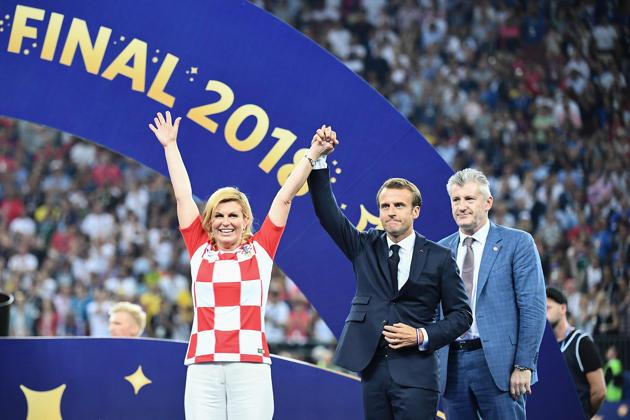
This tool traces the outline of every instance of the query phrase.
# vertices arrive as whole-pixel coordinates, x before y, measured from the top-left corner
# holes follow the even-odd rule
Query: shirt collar
[[[487,220],[483,227],[473,234],[472,236],[475,240],[475,241],[479,242],[482,247],[484,246],[488,236],[490,227],[490,222],[491,221]],[[459,234],[459,243],[461,247],[465,238],[469,236],[469,235],[464,234],[460,229]]]
[[[397,243],[394,243],[387,235],[387,244],[390,249],[391,245],[396,244],[406,251],[410,251],[414,248],[416,236],[414,231],[409,236]]]

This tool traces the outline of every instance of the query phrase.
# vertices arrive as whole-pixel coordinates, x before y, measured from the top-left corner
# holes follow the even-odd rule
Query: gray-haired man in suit
[[[452,344],[442,349],[440,355],[440,385],[448,419],[478,419],[479,414],[484,419],[525,419],[525,396],[531,392],[531,385],[537,381],[536,364],[546,322],[546,300],[544,280],[539,256],[533,238],[526,232],[497,225],[489,221],[488,213],[493,203],[488,180],[482,172],[472,169],[465,169],[454,174],[446,184],[451,201],[453,218],[459,227],[458,231],[442,240],[440,244],[450,248],[457,261],[469,297],[474,318],[471,328]]]

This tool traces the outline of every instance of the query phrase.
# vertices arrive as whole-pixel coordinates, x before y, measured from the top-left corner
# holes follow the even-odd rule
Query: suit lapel
[[[427,253],[425,249],[426,239],[421,235],[415,232],[414,233],[416,237],[414,245],[412,260],[410,269],[409,276],[405,284],[398,293],[398,295],[404,294],[409,286],[410,282],[419,277],[424,267],[426,260],[426,255]]]
[[[499,230],[494,223],[490,222],[490,228],[482,256],[481,263],[478,276],[478,280],[476,292],[476,298],[478,299],[488,279],[490,273],[502,246],[501,242],[502,240],[502,236]]]
[[[451,249],[452,254],[455,259],[457,258],[459,242],[459,231],[455,233],[451,239],[449,244],[449,248]]]

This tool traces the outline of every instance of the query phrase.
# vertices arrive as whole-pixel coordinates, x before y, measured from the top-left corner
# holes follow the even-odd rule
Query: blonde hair
[[[214,210],[218,204],[225,202],[234,201],[240,204],[243,215],[247,222],[243,232],[241,243],[247,242],[253,235],[252,230],[253,214],[248,200],[245,194],[243,193],[235,187],[223,187],[215,191],[208,199],[202,214],[202,223],[203,227],[209,235],[212,243],[217,244],[211,233],[212,231],[211,226]]]
[[[109,312],[110,316],[115,313],[120,312],[125,312],[129,314],[133,319],[139,327],[139,331],[138,336],[142,335],[146,326],[146,313],[140,305],[134,304],[130,302],[119,302],[111,308]]]

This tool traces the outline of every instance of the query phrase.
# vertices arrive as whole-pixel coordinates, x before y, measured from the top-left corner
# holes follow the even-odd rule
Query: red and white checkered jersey
[[[226,252],[213,249],[199,216],[188,228],[180,229],[191,258],[192,293],[194,305],[194,316],[190,340],[185,361],[185,365],[215,361],[271,363],[270,356],[264,330],[264,310],[267,300],[273,262],[276,250],[284,229],[273,224],[267,216],[260,229],[248,242],[241,245],[234,251]]]

